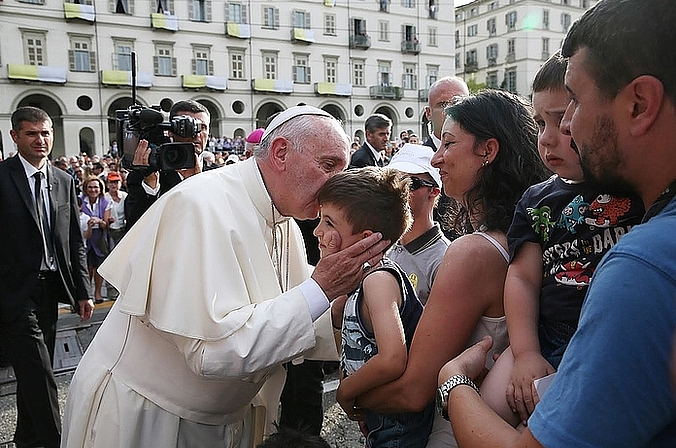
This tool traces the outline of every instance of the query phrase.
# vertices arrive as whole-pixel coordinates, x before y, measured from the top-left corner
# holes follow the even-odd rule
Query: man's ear
[[[653,76],[648,75],[644,75],[636,78],[623,89],[623,95],[628,101],[628,106],[631,107],[631,115],[629,127],[630,134],[635,137],[643,135],[647,132],[657,119],[660,113],[664,100],[664,87],[661,81]]]
[[[281,136],[274,139],[270,147],[270,156],[269,158],[273,167],[279,171],[285,171],[287,168],[288,158],[290,150],[290,142],[284,137]]]
[[[424,112],[426,117],[428,121],[431,121],[431,110],[430,106],[425,106]]]
[[[17,144],[18,135],[14,129],[10,129],[10,135],[15,144],[16,142]]]

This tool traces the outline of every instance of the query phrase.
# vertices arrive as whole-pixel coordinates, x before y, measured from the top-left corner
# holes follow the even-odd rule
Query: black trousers
[[[280,426],[287,427],[316,435],[320,434],[323,418],[323,387],[322,383],[324,375],[322,361],[315,361],[305,360],[302,364],[294,365],[290,362],[285,365],[287,372],[287,379],[281,397],[281,407]]]
[[[17,381],[17,424],[14,441],[17,448],[32,447],[56,448],[60,446],[61,426],[57,388],[52,367],[54,354],[58,313],[57,302],[63,288],[57,272],[42,276],[17,319],[0,323],[0,335],[4,357],[13,367]]]

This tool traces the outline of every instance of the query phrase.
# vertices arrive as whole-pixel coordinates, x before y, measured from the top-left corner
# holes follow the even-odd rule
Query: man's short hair
[[[534,93],[550,90],[565,89],[565,74],[567,67],[567,59],[564,59],[559,51],[556,51],[540,68],[534,78],[532,89]]]
[[[394,244],[409,227],[412,221],[411,213],[408,205],[409,193],[409,182],[396,169],[367,166],[362,168],[348,170],[339,173],[330,178],[320,189],[318,193],[319,205],[330,204],[334,205],[342,210],[348,223],[352,226],[353,234],[366,230],[382,233],[384,239],[388,239]]]
[[[365,123],[365,130],[371,133],[375,133],[377,129],[386,128],[391,128],[392,124],[391,119],[386,116],[382,114],[377,113],[368,117]]]
[[[52,125],[52,121],[49,115],[43,110],[39,108],[31,106],[24,106],[15,110],[12,115],[11,118],[12,129],[16,132],[20,130],[22,122],[27,121],[33,123],[41,123],[46,121],[50,123],[50,128]]]
[[[184,112],[199,113],[203,112],[210,116],[210,112],[205,106],[198,102],[193,100],[183,100],[177,102],[173,104],[170,110],[170,119],[178,115],[181,115],[180,112]]]
[[[588,52],[584,64],[599,89],[607,99],[613,99],[622,88],[641,75],[650,75],[660,80],[668,97],[676,106],[676,59],[673,52],[676,47],[676,35],[674,28],[676,21],[676,8],[673,0],[603,0],[585,13],[570,29],[563,43],[562,52],[564,57],[569,58],[582,47],[587,48]]]

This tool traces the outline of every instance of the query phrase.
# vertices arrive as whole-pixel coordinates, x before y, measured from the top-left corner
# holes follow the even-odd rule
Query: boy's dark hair
[[[52,121],[49,115],[43,110],[39,108],[31,106],[23,106],[14,111],[11,117],[12,128],[15,132],[19,132],[21,127],[21,123],[25,121],[32,123],[41,123],[46,121],[52,124]]]
[[[329,179],[318,192],[318,199],[320,204],[333,204],[343,211],[346,219],[351,225],[354,233],[369,230],[382,233],[384,239],[388,239],[394,244],[408,228],[412,220],[408,204],[409,190],[409,181],[402,177],[397,170],[370,166],[339,173]]]
[[[673,0],[605,0],[598,3],[572,25],[563,43],[562,52],[564,57],[569,58],[581,48],[586,48],[588,52],[584,64],[598,88],[607,99],[613,99],[622,88],[640,75],[649,75],[659,79],[672,103],[676,104],[676,63],[674,52],[676,45],[676,34],[673,29],[676,22],[676,8]]]
[[[565,89],[565,74],[567,67],[567,59],[563,58],[560,51],[557,51],[542,65],[536,74],[534,79],[532,88],[533,92],[540,92],[550,90],[554,90]]]
[[[277,426],[277,432],[273,433],[257,446],[257,448],[331,448],[329,444],[322,438],[318,436],[286,427],[281,427]]]
[[[182,100],[184,101],[179,101],[173,104],[170,110],[170,119],[180,114],[180,112],[185,112],[198,113],[203,112],[210,116],[210,112],[205,106],[198,102],[193,100]]]

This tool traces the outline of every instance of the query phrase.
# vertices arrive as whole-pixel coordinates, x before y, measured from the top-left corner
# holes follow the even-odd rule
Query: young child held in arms
[[[432,423],[434,410],[432,404],[421,413],[380,414],[355,406],[358,397],[369,390],[398,378],[405,370],[410,343],[423,308],[407,276],[398,265],[384,257],[381,262],[367,271],[361,284],[348,298],[345,306],[342,330],[341,382],[337,392],[337,400],[350,419],[362,420],[368,431],[366,445],[371,448],[392,446],[393,441],[404,447],[425,447]],[[334,176],[319,190],[318,199],[321,206],[321,220],[313,234],[319,238],[320,253],[325,254],[330,240],[338,241],[338,247],[346,247],[375,232],[381,232],[384,239],[396,242],[407,229],[412,219],[408,204],[409,181],[395,170],[372,167],[345,171]]]
[[[527,189],[517,206],[507,237],[511,256],[504,290],[505,310],[511,346],[500,357],[482,385],[482,396],[503,418],[515,426],[526,423],[539,399],[534,380],[554,373],[577,326],[583,300],[594,270],[607,251],[633,226],[639,223],[644,212],[641,200],[636,197],[629,197],[619,191],[613,192],[601,190],[590,182],[585,182],[576,147],[570,136],[561,133],[559,125],[569,102],[569,95],[564,85],[567,62],[557,52],[541,67],[533,82],[533,105],[538,126],[538,148],[541,159],[556,175]]]

